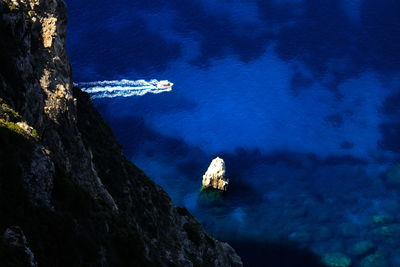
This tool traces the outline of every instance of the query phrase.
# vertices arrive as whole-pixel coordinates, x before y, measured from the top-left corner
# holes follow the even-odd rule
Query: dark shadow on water
[[[236,251],[241,257],[245,267],[322,267],[327,266],[321,263],[319,256],[308,250],[301,248],[299,244],[286,242],[264,242],[253,240],[226,240]]]
[[[372,181],[365,171],[365,167],[368,163],[365,159],[355,157],[350,154],[323,156],[317,154],[288,151],[276,151],[264,152],[259,149],[239,148],[230,152],[213,153],[207,152],[207,147],[196,147],[182,139],[168,136],[154,128],[144,118],[135,116],[113,117],[114,113],[107,114],[107,108],[103,114],[110,123],[123,147],[128,158],[134,161],[143,157],[148,161],[154,161],[154,170],[159,171],[165,164],[174,168],[164,180],[174,183],[183,177],[185,181],[182,190],[196,194],[200,189],[201,179],[212,159],[219,155],[225,160],[227,177],[231,180],[227,191],[220,196],[207,196],[206,202],[196,203],[197,195],[190,204],[182,203],[198,217],[206,230],[231,243],[242,257],[246,266],[301,267],[322,266],[317,256],[296,244],[284,242],[261,242],[274,235],[287,237],[289,233],[287,229],[299,229],[303,223],[311,227],[310,233],[319,226],[320,221],[326,214],[326,223],[329,227],[343,220],[343,211],[351,207],[361,207],[360,196],[367,198],[381,196],[385,191],[378,181]],[[257,236],[256,240],[242,240],[247,232]],[[168,191],[174,201],[181,196],[173,191]],[[299,214],[306,203],[313,203]],[[310,242],[301,245],[311,247]],[[237,238],[234,240],[226,240],[228,238]],[[97,106],[101,109],[105,106]],[[397,142],[394,138],[391,142]]]
[[[332,127],[339,128],[343,126],[344,120],[343,116],[339,113],[335,113],[335,114],[330,115],[325,118],[325,121],[332,125]]]
[[[239,23],[233,19],[229,15],[226,10],[220,9],[210,12],[206,5],[200,1],[175,0],[170,2],[170,8],[178,14],[178,18],[173,25],[174,29],[181,34],[192,37],[198,41],[200,45],[198,56],[191,60],[190,63],[198,67],[205,68],[209,67],[213,59],[220,59],[232,55],[236,55],[241,61],[246,62],[259,58],[265,52],[269,39],[268,34],[263,31],[259,25],[252,23]]]
[[[330,166],[339,165],[346,165],[344,164],[353,165],[357,165],[364,166],[368,164],[368,161],[364,159],[355,157],[351,155],[347,155],[339,156],[331,155],[333,156],[327,156],[321,163],[321,164]]]
[[[204,68],[208,68],[213,60],[233,56],[245,63],[260,58],[271,45],[275,46],[275,51],[281,60],[299,63],[307,68],[311,75],[296,73],[292,78],[292,89],[296,92],[307,88],[314,80],[322,81],[324,85],[338,93],[337,87],[342,81],[355,76],[368,69],[385,74],[400,72],[400,51],[397,46],[400,41],[400,29],[399,24],[400,2],[396,0],[369,0],[361,1],[358,21],[349,18],[342,1],[329,0],[322,2],[317,0],[291,1],[253,0],[260,19],[251,22],[237,21],[230,16],[228,10],[210,8],[210,4],[195,0],[191,1],[178,0],[174,1],[120,1],[116,3],[108,1],[90,1],[69,0],[70,19],[69,50],[77,77],[83,79],[122,76],[133,70],[144,75],[165,70],[169,67],[169,63],[182,58],[181,51],[185,41],[172,41],[164,38],[165,33],[154,31],[149,25],[149,21],[142,15],[163,12],[174,16],[170,30],[185,38],[191,38],[199,44],[199,51],[195,51],[190,55],[192,64]]]
[[[396,153],[400,153],[400,139],[398,138],[400,134],[400,125],[399,121],[400,111],[400,92],[395,92],[386,97],[379,109],[380,114],[384,115],[387,120],[379,125],[379,129],[381,134],[381,139],[379,140],[379,144],[380,148],[386,150],[391,151]]]
[[[358,175],[349,169],[367,166],[368,160],[350,155],[332,155],[323,157],[310,153],[298,153],[291,151],[277,151],[265,153],[257,149],[238,148],[233,152],[209,153],[202,147],[193,146],[182,139],[164,135],[151,127],[142,117],[130,116],[119,118],[103,113],[112,127],[119,141],[123,146],[125,154],[129,159],[145,157],[149,160],[155,162],[155,167],[157,162],[170,165],[172,160],[176,169],[175,177],[185,177],[192,185],[197,183],[200,189],[202,176],[213,158],[219,156],[224,159],[227,169],[226,174],[230,182],[228,189],[224,196],[228,207],[232,207],[238,204],[250,205],[259,203],[267,193],[286,186],[286,190],[300,190],[308,188],[315,188],[315,191],[323,191],[325,196],[341,194],[347,190],[354,190],[361,181],[357,179]],[[396,146],[397,142],[393,134],[393,139],[387,139],[387,146]],[[336,186],[338,178],[343,179],[343,184]],[[331,185],[331,191],[325,191],[327,184]],[[354,183],[347,183],[350,179]],[[188,190],[196,190],[194,187]],[[363,178],[365,174],[360,174]],[[253,179],[256,174],[257,179]],[[328,174],[327,169],[331,170]]]
[[[349,141],[343,141],[342,143],[341,141],[340,147],[341,149],[345,149],[349,150],[353,148],[354,147],[354,143]]]
[[[400,116],[400,93],[398,92],[397,92],[387,96],[379,110],[381,114],[388,116],[390,118],[394,119],[398,119]]]
[[[227,213],[231,212],[231,208],[240,205],[256,205],[261,203],[262,199],[263,191],[257,189],[249,183],[242,179],[239,179],[234,177],[230,177],[231,182],[228,187],[228,191],[223,191],[212,189],[206,189],[200,190],[199,200],[198,204],[200,208],[207,208],[212,207],[223,208],[225,209],[223,213]]]
[[[118,79],[118,77],[126,77],[133,71],[145,76],[155,72],[162,72],[175,60],[181,57],[181,45],[175,41],[168,40],[162,35],[150,29],[146,20],[141,17],[141,11],[137,9],[137,4],[130,2],[118,3],[107,1],[97,1],[91,4],[84,1],[69,1],[70,9],[70,15],[73,19],[69,26],[68,50],[74,70],[74,81],[88,81],[110,79]]]
[[[388,122],[384,123],[381,123],[379,126],[382,138],[379,142],[380,148],[397,153],[400,153],[400,123],[398,122]]]

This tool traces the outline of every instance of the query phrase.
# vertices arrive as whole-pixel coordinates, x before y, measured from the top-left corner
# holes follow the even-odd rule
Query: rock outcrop
[[[17,225],[24,238],[29,240],[29,249],[35,257],[38,266],[242,266],[240,258],[228,244],[217,241],[204,232],[200,224],[185,208],[175,207],[166,193],[135,166],[124,158],[120,145],[116,141],[111,130],[91,104],[90,96],[72,86],[70,66],[65,49],[66,27],[66,4],[61,0],[0,0],[0,215],[0,232],[12,233],[5,230]],[[8,251],[4,243],[0,248],[0,266],[7,266]]]
[[[214,159],[213,159],[206,172],[203,176],[202,183],[202,188],[205,189],[211,188],[223,191],[226,191],[229,183],[229,180],[225,178],[225,165],[224,160],[218,157]]]
[[[36,261],[33,253],[29,247],[27,240],[22,230],[17,226],[13,226],[6,229],[3,235],[3,239],[2,241],[6,248],[10,251],[9,254],[12,254],[9,260],[10,267],[13,261],[28,267],[37,267],[38,265]]]

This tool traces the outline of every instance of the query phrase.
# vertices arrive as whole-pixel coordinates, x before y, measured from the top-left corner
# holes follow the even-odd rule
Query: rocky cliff
[[[141,171],[125,159],[110,129],[92,106],[89,96],[72,86],[70,65],[65,51],[66,25],[66,4],[61,0],[0,0],[0,205],[0,232],[3,236],[0,242],[0,266],[241,266],[241,260],[228,244],[216,241],[203,231],[201,226],[185,208],[175,207],[166,193]]]

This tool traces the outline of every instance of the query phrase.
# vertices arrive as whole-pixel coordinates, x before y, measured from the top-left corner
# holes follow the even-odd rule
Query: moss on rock
[[[40,140],[39,134],[34,128],[30,126],[22,119],[21,115],[5,103],[3,99],[0,98],[0,127],[6,128],[22,136],[27,139],[37,142]]]

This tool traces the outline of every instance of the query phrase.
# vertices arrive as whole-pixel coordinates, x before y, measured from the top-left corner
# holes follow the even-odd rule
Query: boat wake
[[[84,91],[90,94],[93,99],[104,98],[126,97],[135,96],[142,96],[148,93],[152,93],[155,94],[172,91],[173,83],[166,80],[159,81],[155,79],[149,81],[141,80],[135,80],[137,81],[123,79],[123,80],[100,81],[90,82],[86,82],[74,83],[74,85],[80,88]]]

